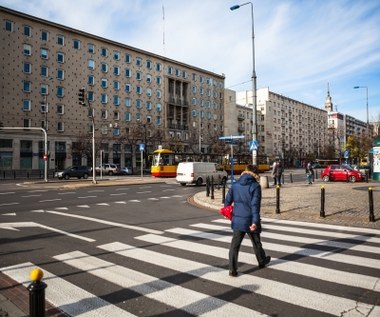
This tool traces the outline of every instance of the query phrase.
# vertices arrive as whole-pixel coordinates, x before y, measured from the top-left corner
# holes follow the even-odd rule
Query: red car
[[[330,165],[325,168],[321,173],[321,177],[324,182],[333,181],[339,181],[354,182],[363,181],[364,179],[363,175],[358,171],[354,170],[351,166],[347,165],[341,165],[337,164],[337,165],[333,164],[335,165]]]

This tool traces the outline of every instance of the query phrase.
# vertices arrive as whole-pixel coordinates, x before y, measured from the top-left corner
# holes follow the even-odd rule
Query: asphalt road
[[[262,236],[264,247],[273,260],[267,269],[258,270],[247,238],[242,247],[238,278],[228,277],[228,249],[231,236],[228,222],[212,211],[195,207],[188,202],[188,197],[205,188],[190,186],[183,187],[171,181],[166,183],[71,189],[43,189],[0,186],[0,271],[17,281],[29,285],[29,273],[33,267],[40,267],[45,273],[44,281],[48,284],[47,300],[71,316],[77,316],[86,311],[88,316],[233,316],[322,316],[345,315],[349,310],[352,316],[369,316],[378,316],[380,292],[380,236],[377,230],[333,226],[264,219],[265,231]]]

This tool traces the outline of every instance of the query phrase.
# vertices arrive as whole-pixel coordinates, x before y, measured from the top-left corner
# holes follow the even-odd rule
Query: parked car
[[[120,173],[123,175],[132,175],[132,168],[128,167],[123,167],[120,169]]]
[[[321,176],[321,177],[324,182],[333,181],[339,181],[354,182],[363,181],[364,179],[363,174],[358,171],[354,170],[351,166],[342,164],[343,165],[336,164],[332,164],[334,165],[329,165],[322,171]]]
[[[103,164],[101,168],[101,166],[96,167],[96,172],[99,173],[102,171],[102,174],[115,175],[117,175],[121,173],[121,170],[119,165],[115,164],[111,164],[107,163],[108,164]]]
[[[86,166],[71,166],[73,167],[69,167],[62,171],[56,172],[55,175],[58,179],[65,179],[67,180],[72,177],[77,177],[78,179],[82,178],[87,179],[91,172],[89,168]]]

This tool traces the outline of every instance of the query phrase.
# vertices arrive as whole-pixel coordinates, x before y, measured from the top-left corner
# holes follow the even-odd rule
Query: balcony
[[[237,120],[238,119],[239,121],[243,121],[245,118],[244,114],[238,114]]]

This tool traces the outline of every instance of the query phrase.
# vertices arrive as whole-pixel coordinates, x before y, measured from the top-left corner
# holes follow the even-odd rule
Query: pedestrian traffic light
[[[78,95],[79,97],[79,103],[80,105],[85,106],[85,88],[80,88],[79,91]]]

